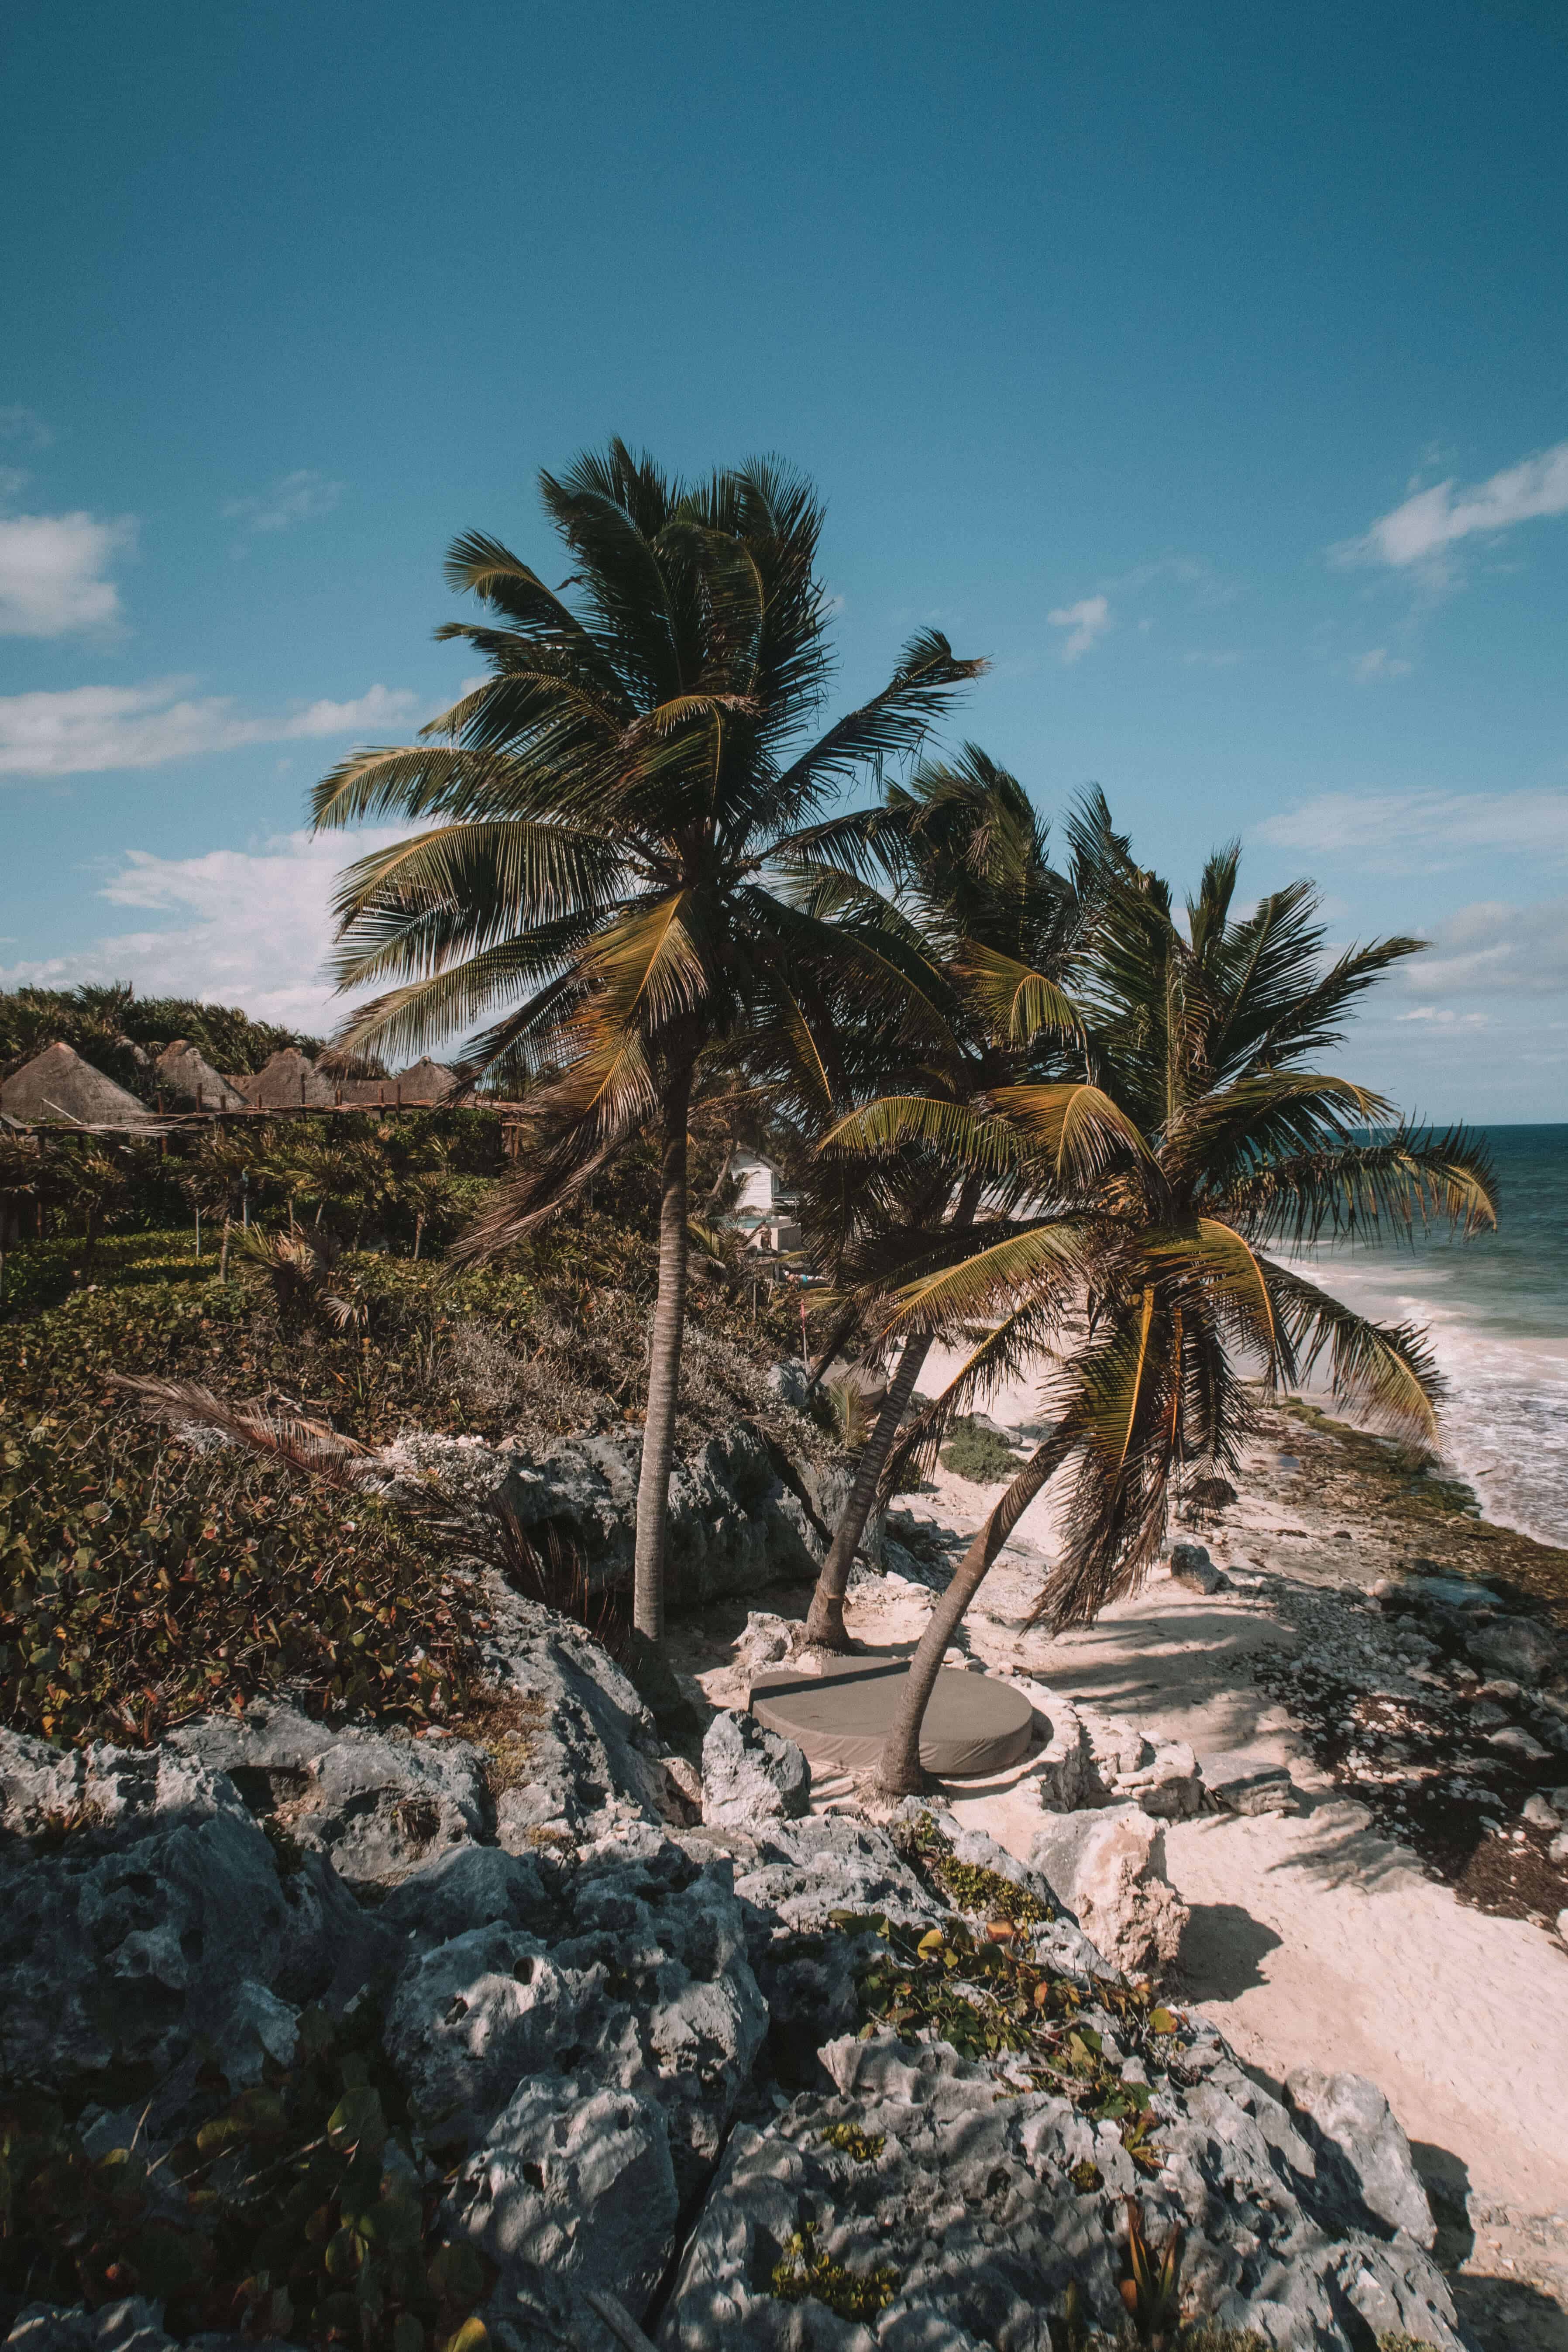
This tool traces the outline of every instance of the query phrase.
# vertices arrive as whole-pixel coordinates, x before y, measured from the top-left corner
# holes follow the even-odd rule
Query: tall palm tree
[[[889,784],[881,809],[867,813],[852,843],[844,828],[834,844],[837,857],[886,874],[891,902],[836,873],[823,877],[815,904],[907,953],[932,1013],[928,1043],[914,1067],[890,1037],[905,1087],[913,1078],[926,1105],[985,1106],[998,1087],[1041,1080],[1082,1062],[1082,1026],[1064,985],[1092,936],[1099,859],[1079,854],[1066,875],[1050,864],[1047,828],[1017,780],[972,744],[954,760],[923,762],[906,784]],[[937,1131],[912,1135],[901,1119],[903,1096],[884,1099],[857,1123],[862,1143],[885,1135],[898,1149],[879,1160],[870,1180],[827,1190],[826,1205],[841,1266],[870,1301],[888,1291],[935,1216],[963,1231],[995,1179],[976,1169],[952,1173]],[[935,1334],[913,1329],[904,1340],[821,1570],[807,1619],[806,1641],[832,1650],[849,1647],[843,1612],[849,1571],[892,1446]],[[841,1153],[826,1162],[830,1178],[844,1168]]]
[[[637,1513],[634,1621],[649,1639],[662,1632],[664,1539],[683,1325],[688,1253],[687,1126],[698,1062],[765,1007],[816,1055],[823,964],[854,955],[868,994],[889,993],[896,976],[870,942],[847,940],[775,887],[792,866],[832,856],[835,824],[822,811],[868,766],[910,752],[982,663],[960,660],[934,630],[914,637],[882,691],[820,732],[814,730],[830,670],[826,594],[816,570],[823,511],[805,479],[766,461],[683,485],[617,442],[540,481],[545,508],[569,551],[573,574],[559,593],[499,541],[473,533],[453,543],[447,578],[492,608],[496,625],[454,622],[437,634],[467,639],[491,671],[415,745],[356,754],[321,782],[313,804],[319,828],[396,814],[425,821],[424,830],[349,869],[338,896],[341,986],[384,985],[346,1026],[344,1044],[416,1053],[489,1022],[468,1051],[471,1072],[533,1079],[531,1149],[518,1175],[460,1244],[471,1255],[502,1249],[580,1187],[627,1139],[656,1122],[661,1138],[659,1267]]]
[[[1080,1081],[997,1087],[986,1107],[914,1098],[870,1107],[840,1124],[832,1149],[864,1156],[913,1136],[939,1141],[953,1168],[1024,1192],[1020,1213],[931,1236],[928,1265],[900,1290],[885,1325],[913,1335],[988,1326],[952,1382],[921,1416],[885,1473],[932,1458],[952,1417],[1046,1353],[1051,1360],[1044,1394],[1055,1424],[995,1505],[935,1609],[915,1656],[881,1765],[881,1786],[896,1794],[920,1789],[920,1726],[947,1645],[988,1570],[1030,1502],[1060,1470],[1073,1472],[1063,1546],[1035,1612],[1055,1630],[1084,1621],[1135,1585],[1163,1539],[1173,1486],[1183,1475],[1234,1472],[1254,1413],[1239,1365],[1248,1359],[1269,1386],[1298,1383],[1324,1358],[1335,1394],[1391,1434],[1425,1446],[1436,1443],[1439,1380],[1420,1331],[1366,1320],[1268,1250],[1442,1217],[1469,1233],[1495,1224],[1494,1184],[1483,1149],[1461,1129],[1429,1136],[1394,1123],[1390,1106],[1370,1089],[1315,1067],[1365,989],[1422,942],[1392,938],[1326,961],[1310,886],[1300,883],[1233,917],[1237,851],[1211,857],[1183,929],[1163,883],[1131,866],[1098,803],[1089,812],[1112,864],[1091,961],[1074,987],[1087,1031],[1089,1074]]]

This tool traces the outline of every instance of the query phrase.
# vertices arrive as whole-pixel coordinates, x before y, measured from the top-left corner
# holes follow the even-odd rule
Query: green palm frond
[[[998,1087],[994,1097],[998,1108],[1053,1168],[1060,1182],[1077,1187],[1093,1186],[1117,1162],[1152,1169],[1153,1157],[1132,1118],[1102,1089],[1087,1082],[1070,1082]]]
[[[1376,1428],[1405,1443],[1436,1450],[1438,1443],[1436,1411],[1445,1386],[1424,1335],[1412,1327],[1377,1325],[1277,1262],[1264,1261],[1276,1314],[1287,1329],[1304,1380],[1326,1355],[1333,1397],[1364,1415]]]

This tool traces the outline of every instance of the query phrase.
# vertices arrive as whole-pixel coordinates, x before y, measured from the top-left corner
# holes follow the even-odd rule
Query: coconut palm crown
[[[437,634],[468,641],[490,671],[415,744],[357,753],[322,781],[313,801],[319,828],[396,814],[422,822],[420,831],[349,868],[338,896],[340,985],[381,991],[347,1025],[345,1043],[411,1053],[472,1033],[468,1074],[531,1081],[531,1134],[517,1178],[458,1245],[471,1254],[501,1249],[576,1190],[611,1153],[655,1121],[664,1139],[659,1277],[637,1510],[635,1613],[641,1633],[661,1632],[663,1538],[687,1278],[687,1115],[700,1056],[762,1018],[783,1025],[810,1058],[823,1024],[817,979],[826,959],[857,958],[864,1001],[893,1003],[902,982],[871,942],[852,940],[793,900],[784,877],[832,859],[836,822],[824,810],[868,768],[910,752],[982,663],[960,660],[934,630],[914,637],[882,691],[818,732],[830,665],[826,597],[816,569],[823,511],[805,479],[766,461],[684,485],[618,442],[540,480],[544,508],[568,550],[572,573],[558,592],[498,541],[470,533],[451,548],[447,578],[491,609],[494,624],[451,623]]]
[[[984,1106],[911,1094],[881,1099],[840,1121],[826,1148],[859,1160],[923,1139],[1017,1208],[931,1237],[927,1266],[902,1286],[884,1316],[889,1330],[971,1336],[968,1359],[890,1459],[884,1485],[934,1455],[952,1418],[1044,1359],[1046,1408],[1054,1426],[997,1503],[930,1620],[882,1767],[888,1789],[919,1787],[919,1725],[951,1633],[1025,1508],[1059,1470],[1072,1476],[1058,1553],[1036,1610],[1055,1629],[1084,1621],[1134,1585],[1160,1546],[1173,1494],[1185,1477],[1234,1471],[1254,1416],[1247,1370],[1270,1387],[1297,1384],[1324,1362],[1334,1394],[1384,1431],[1423,1447],[1435,1443],[1440,1381],[1419,1331],[1369,1322],[1274,1253],[1331,1235],[1362,1237],[1436,1216],[1472,1233],[1495,1223],[1494,1185],[1483,1150],[1463,1129],[1435,1136],[1399,1126],[1381,1096],[1321,1067],[1360,995],[1422,942],[1391,938],[1327,961],[1310,886],[1297,884],[1234,916],[1237,850],[1211,857],[1183,927],[1164,883],[1135,867],[1097,800],[1076,816],[1072,831],[1108,866],[1092,954],[1073,987],[1084,1024],[1087,1072],[1081,1079],[997,1087]]]
[[[864,1021],[846,1022],[839,1063],[862,1084],[879,1063],[919,1082],[924,1099],[985,1108],[997,1087],[1060,1075],[1083,1065],[1083,1025],[1065,985],[1091,942],[1101,856],[1085,855],[1089,834],[1065,873],[1051,864],[1047,829],[1016,778],[972,743],[953,758],[924,760],[907,781],[889,783],[882,804],[838,831],[837,856],[884,883],[886,897],[836,874],[824,877],[811,904],[869,932],[889,957],[902,956],[927,1017],[916,1038]],[[984,1192],[997,1200],[994,1175],[955,1170],[941,1139],[906,1133],[898,1148],[856,1161],[837,1150],[817,1160],[818,1181],[805,1186],[806,1221],[819,1253],[870,1314],[906,1271],[934,1217],[966,1229]],[[819,1578],[806,1629],[811,1644],[841,1650],[849,1646],[843,1612],[847,1577],[888,1456],[932,1340],[931,1330],[912,1330],[905,1338]]]

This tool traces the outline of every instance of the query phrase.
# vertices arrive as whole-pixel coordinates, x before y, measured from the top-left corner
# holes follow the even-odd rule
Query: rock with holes
[[[19,1790],[9,1810],[36,1832],[14,1836],[0,1864],[0,2002],[9,2073],[55,2094],[101,2093],[110,2081],[177,2101],[208,2047],[243,2081],[254,2079],[305,2000],[344,2000],[384,1968],[392,1946],[386,1932],[359,1909],[331,1869],[318,1856],[279,1855],[228,1779],[177,1751],[90,1748],[76,1761],[69,1813],[30,1813],[37,1790],[37,1744],[0,1733],[0,1785]]]
[[[409,1957],[389,2006],[384,2041],[430,2146],[467,2156],[484,2145],[496,2118],[529,2076],[574,2076],[590,2087],[637,2092],[659,2107],[683,2194],[711,2159],[765,2031],[767,2015],[748,1958],[744,1918],[721,1866],[696,1864],[679,1848],[648,1832],[644,1853],[629,1859],[604,1851],[563,1880],[550,1937],[497,1920]]]
[[[1156,2244],[1173,2225],[1186,2232],[1183,2303],[1220,2329],[1255,2330],[1265,2347],[1357,2352],[1376,2334],[1405,2333],[1439,2352],[1461,2352],[1447,2286],[1422,2247],[1350,2220],[1288,2113],[1241,2073],[1210,2029],[1178,2026],[1184,2087],[1162,2079],[1153,2095],[1158,2173],[1134,2164],[1121,2126],[1056,2093],[1008,2078],[1006,2058],[968,2062],[945,2046],[848,2034],[822,2047],[823,2082],[767,2123],[739,2122],[683,2257],[659,2336],[663,2352],[957,2352],[1002,2344],[1011,2352],[1053,2352],[1070,2289],[1079,2297],[1080,2320],[1121,2339],[1128,2198],[1134,2199]],[[1100,2011],[1095,2027],[1113,2044],[1113,2020]]]
[[[458,2175],[447,2204],[447,2225],[469,2238],[497,2267],[496,2306],[502,2311],[543,2271],[576,2287],[611,2292],[640,2319],[666,2266],[679,2210],[666,2116],[657,2100],[629,2090],[601,2088],[591,2075],[547,2074],[525,2078]]]
[[[1159,1975],[1175,1960],[1188,1912],[1167,1877],[1163,1827],[1135,1804],[1121,1804],[1100,1810],[1047,1818],[1032,1843],[1029,1860],[1108,1959],[1134,1977]]]
[[[703,1740],[701,1774],[702,1816],[705,1825],[747,1828],[773,1820],[802,1818],[810,1809],[811,1769],[804,1752],[795,1742],[765,1727],[748,1712],[721,1712],[715,1716]]]
[[[275,1817],[299,1844],[328,1854],[340,1875],[353,1884],[394,1885],[454,1847],[488,1834],[492,1811],[479,1754],[462,1740],[428,1742],[355,1726],[334,1729],[287,1707],[260,1706],[233,1718],[213,1718],[174,1735],[168,1746],[226,1773],[257,1811]]]

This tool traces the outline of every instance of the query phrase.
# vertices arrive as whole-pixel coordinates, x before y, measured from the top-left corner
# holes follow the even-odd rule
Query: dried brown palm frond
[[[110,1373],[111,1384],[135,1398],[144,1412],[177,1428],[193,1425],[214,1430],[227,1439],[304,1473],[349,1488],[361,1485],[373,1451],[347,1434],[301,1414],[270,1412],[257,1402],[222,1399],[200,1383],[190,1381]]]

